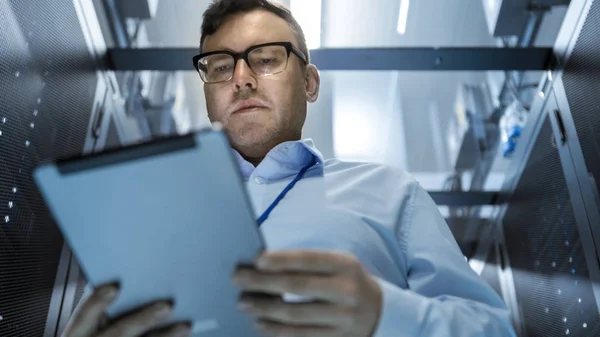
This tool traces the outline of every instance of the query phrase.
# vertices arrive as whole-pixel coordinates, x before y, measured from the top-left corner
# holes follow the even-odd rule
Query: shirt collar
[[[244,180],[248,180],[251,176],[257,176],[267,181],[271,181],[286,178],[296,174],[304,167],[312,163],[318,163],[320,166],[323,162],[323,156],[313,143],[312,139],[303,139],[305,140],[283,142],[271,149],[261,163],[256,167],[242,157],[238,152],[234,150],[235,155],[242,175]]]

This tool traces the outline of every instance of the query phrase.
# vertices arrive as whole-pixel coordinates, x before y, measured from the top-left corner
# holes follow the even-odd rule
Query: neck
[[[232,144],[234,149],[242,156],[242,158],[256,167],[261,163],[268,153],[274,146],[241,146],[238,144]]]
[[[262,162],[265,157],[264,156],[258,157],[250,157],[246,155],[238,150],[238,151],[244,160],[245,160],[250,163],[255,167],[256,167]]]
[[[265,144],[262,146],[257,145],[245,146],[234,146],[234,148],[244,159],[252,164],[256,167],[261,163],[268,153],[270,151],[275,147],[280,144],[287,141],[296,141],[300,140],[300,136],[296,137],[290,137],[286,139],[281,139],[277,141],[274,141],[269,144]]]

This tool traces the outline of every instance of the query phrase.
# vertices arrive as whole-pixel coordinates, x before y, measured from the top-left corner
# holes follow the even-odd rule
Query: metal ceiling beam
[[[470,206],[499,205],[505,203],[506,199],[503,195],[498,192],[465,192],[443,191],[430,191],[428,192],[437,205],[441,205],[457,207]]]
[[[479,71],[492,70],[503,71],[514,70],[518,71],[545,70],[550,69],[553,52],[551,48],[508,48],[467,47],[463,48],[366,48],[344,49],[319,49],[311,51],[312,62],[321,70],[416,71]],[[146,70],[169,71],[194,70],[191,59],[197,52],[197,48],[160,48],[126,49],[113,48],[108,50],[107,59],[107,65],[109,69],[119,71],[137,71]]]

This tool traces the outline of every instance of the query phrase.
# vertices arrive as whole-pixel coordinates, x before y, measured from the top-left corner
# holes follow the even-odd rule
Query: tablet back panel
[[[120,282],[121,294],[108,313],[112,316],[128,311],[154,299],[173,298],[176,302],[173,320],[193,320],[196,335],[217,336],[254,336],[251,319],[235,309],[239,292],[230,279],[237,263],[252,264],[264,246],[232,152],[223,133],[219,131],[201,131],[196,134],[40,167],[35,172],[34,177],[62,232],[82,267],[90,283],[94,286],[116,281]]]

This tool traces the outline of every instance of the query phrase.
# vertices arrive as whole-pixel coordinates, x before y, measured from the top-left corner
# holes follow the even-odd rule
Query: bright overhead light
[[[409,8],[409,4],[410,0],[400,0],[400,5],[398,23],[397,30],[398,34],[403,35],[404,35],[406,30],[407,20]]]
[[[309,49],[316,49],[321,47],[321,24],[322,0],[291,0],[290,7],[291,12],[300,25],[306,37],[307,45]]]

